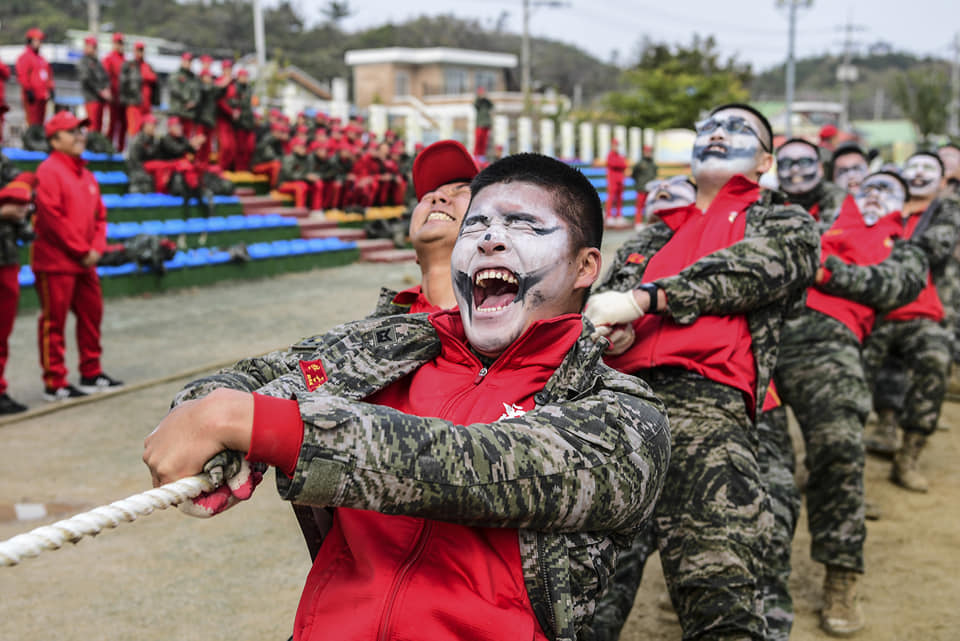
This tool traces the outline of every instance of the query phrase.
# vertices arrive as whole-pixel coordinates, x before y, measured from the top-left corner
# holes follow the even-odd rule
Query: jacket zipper
[[[537,548],[538,552],[537,565],[543,583],[547,606],[548,606],[549,622],[555,636],[559,636],[559,631],[557,627],[556,615],[552,599],[549,575],[543,565],[544,552],[543,545],[543,533],[537,533]],[[546,629],[543,633],[547,634]]]
[[[450,409],[454,406],[475,387],[480,384],[488,373],[489,369],[482,366],[476,375],[471,384],[466,385],[459,390],[455,395],[451,397],[441,410],[439,416],[444,416],[448,415]]]
[[[423,520],[423,526],[413,549],[398,572],[391,589],[382,620],[378,640],[387,641],[390,637],[392,612],[395,602],[408,574],[419,560],[425,548],[433,528],[433,523],[429,520]]]

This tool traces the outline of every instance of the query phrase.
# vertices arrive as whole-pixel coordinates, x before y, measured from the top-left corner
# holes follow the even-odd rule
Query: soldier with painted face
[[[908,490],[926,492],[929,485],[918,469],[919,455],[936,427],[944,395],[951,356],[952,332],[948,328],[950,320],[943,302],[948,294],[946,277],[960,228],[960,202],[954,194],[942,190],[946,183],[942,161],[933,152],[918,152],[908,158],[902,173],[911,191],[900,221],[903,235],[910,238],[925,251],[929,267],[926,285],[916,300],[886,314],[878,324],[865,347],[864,360],[874,395],[874,406],[881,414],[884,401],[876,391],[876,377],[886,359],[890,357],[899,358],[903,363],[906,377],[903,406],[895,418],[904,433],[902,445],[895,452],[891,480]],[[877,431],[869,436],[874,440],[896,441],[896,426],[881,419]]]
[[[686,176],[675,176],[668,179],[654,180],[647,182],[644,189],[646,194],[644,201],[643,220],[649,222],[655,222],[659,219],[656,218],[658,211],[688,206],[696,201],[696,185]]]
[[[821,229],[826,230],[831,226],[839,213],[841,205],[847,193],[844,189],[824,180],[824,172],[819,156],[820,152],[817,146],[803,139],[793,138],[783,143],[776,151],[777,173],[781,190],[787,194],[790,202],[801,206],[817,220]]]
[[[815,276],[820,240],[813,219],[799,207],[785,205],[779,193],[762,191],[756,181],[772,166],[772,130],[764,117],[748,105],[733,104],[716,108],[697,128],[691,168],[698,187],[695,204],[657,212],[661,222],[649,225],[617,251],[615,262],[585,310],[587,317],[610,334],[624,328],[636,336],[632,344],[618,341],[607,359],[609,365],[647,380],[670,409],[673,450],[667,481],[652,524],[670,594],[686,639],[763,639],[767,635],[760,593],[772,520],[758,466],[757,412],[763,405],[776,359],[780,327],[785,316]],[[606,617],[607,633],[614,637],[622,624],[610,626],[611,617]],[[634,575],[635,589],[642,567]]]
[[[859,146],[850,143],[841,146],[834,150],[831,159],[831,176],[832,182],[849,193],[855,193],[862,181],[869,172],[867,155]]]
[[[545,156],[521,153],[488,166],[471,184],[472,200],[451,257],[458,311],[390,316],[351,323],[297,344],[291,350],[254,358],[189,385],[178,397],[173,410],[146,440],[144,457],[156,484],[194,474],[223,449],[246,453],[247,458],[277,465],[280,495],[296,502],[334,509],[333,523],[308,578],[294,628],[294,639],[365,638],[386,634],[432,641],[521,637],[575,641],[590,625],[597,596],[603,591],[618,549],[652,513],[669,455],[669,435],[662,407],[644,383],[604,366],[593,326],[578,314],[589,288],[599,274],[602,207],[594,189],[580,172]]]
[[[862,364],[861,345],[871,330],[878,315],[914,300],[926,282],[927,264],[924,253],[916,244],[898,239],[902,232],[899,216],[909,190],[897,174],[879,173],[866,177],[855,196],[845,198],[838,217],[821,239],[821,263],[814,286],[807,291],[803,312],[784,324],[775,376],[776,385],[783,402],[792,408],[804,439],[808,480],[805,489],[812,558],[826,566],[821,627],[831,635],[850,636],[866,624],[860,606],[857,585],[864,570],[863,547],[866,533],[863,487],[864,452],[861,436],[869,409],[869,393]],[[795,520],[779,525],[776,539],[787,555],[776,569],[776,592],[781,595],[780,611],[793,613],[786,582],[790,573],[789,552]],[[788,639],[791,621],[782,616],[770,616],[771,639]],[[769,424],[780,437],[788,435],[785,414]]]

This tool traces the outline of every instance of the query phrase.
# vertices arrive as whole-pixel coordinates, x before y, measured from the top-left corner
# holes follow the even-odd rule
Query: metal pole
[[[840,129],[844,130],[848,129],[849,123],[849,96],[850,90],[848,77],[845,74],[841,84],[842,93],[841,94],[842,110],[840,118]],[[844,42],[844,52],[843,65],[845,72],[849,69],[852,56],[852,48],[851,33],[854,26],[848,21],[845,27],[846,35]]]
[[[528,113],[530,108],[530,84],[531,80],[529,30],[530,8],[530,0],[523,0],[522,40],[521,53],[522,76],[521,81],[523,97],[523,103],[524,113]]]
[[[789,8],[788,53],[786,67],[786,94],[785,98],[786,106],[786,117],[785,134],[787,139],[792,138],[792,118],[795,84],[795,61],[794,57],[795,45],[795,33],[796,27],[797,5],[798,0],[790,0]]]
[[[955,138],[960,136],[960,31],[954,36],[953,49],[954,55],[951,76],[952,97],[950,118],[948,130],[949,135]]]
[[[87,0],[88,29],[94,37],[98,37],[100,29],[100,8],[99,4],[100,0]]]
[[[262,71],[266,62],[264,24],[261,0],[253,0],[252,4],[253,10],[255,47],[258,72]]]

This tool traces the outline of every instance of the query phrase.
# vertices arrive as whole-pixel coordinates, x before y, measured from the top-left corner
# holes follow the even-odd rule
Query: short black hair
[[[727,103],[714,108],[710,112],[711,116],[722,110],[729,109],[741,109],[749,112],[759,119],[764,129],[767,136],[767,141],[764,145],[765,150],[769,152],[773,149],[773,143],[774,135],[772,127],[769,121],[760,111],[748,104],[744,103]]]
[[[896,179],[903,187],[905,195],[905,200],[909,200],[911,196],[908,183],[896,172],[884,170],[880,170],[869,174],[864,178],[863,182],[872,177],[880,175],[890,176]]]
[[[922,150],[913,153],[909,156],[904,164],[914,157],[925,156],[933,158],[938,164],[941,170],[941,176],[946,176],[946,170],[942,160],[937,153],[932,151]]]
[[[803,138],[794,137],[785,141],[775,149],[775,155],[779,153],[786,145],[796,143],[800,143],[808,146],[812,149],[817,153],[819,159],[819,146]]]
[[[552,157],[534,153],[520,153],[501,158],[483,169],[471,182],[471,201],[485,187],[501,183],[521,182],[536,185],[551,193],[557,215],[568,224],[575,250],[585,247],[600,248],[603,234],[603,208],[597,191],[581,171]]]
[[[838,158],[842,156],[855,153],[863,157],[865,161],[868,159],[868,155],[860,146],[855,143],[845,143],[835,148],[835,149],[832,153],[830,161],[832,166]]]

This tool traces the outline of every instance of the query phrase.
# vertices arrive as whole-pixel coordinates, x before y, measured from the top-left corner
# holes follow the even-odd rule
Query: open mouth
[[[455,219],[451,216],[445,212],[436,210],[429,213],[426,219],[427,222],[436,221],[453,222]]]
[[[666,190],[661,190],[656,193],[655,198],[656,201],[671,201],[673,198],[672,194]]]
[[[473,297],[475,308],[480,312],[496,312],[504,309],[515,301],[519,292],[519,280],[516,274],[505,268],[480,269],[473,277]]]
[[[704,148],[701,153],[701,158],[704,158],[708,156],[715,156],[725,158],[728,154],[728,148],[726,145],[719,143],[711,143]]]
[[[910,180],[909,185],[914,188],[921,188],[926,186],[932,182],[932,180],[926,178],[920,177],[915,177]]]

